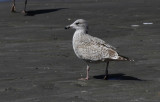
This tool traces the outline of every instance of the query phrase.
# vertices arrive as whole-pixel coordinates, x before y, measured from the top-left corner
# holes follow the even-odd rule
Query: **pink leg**
[[[89,78],[89,72],[90,68],[87,64],[87,74],[85,79],[88,80]]]
[[[90,68],[89,65],[87,65],[87,69],[86,78],[81,78],[78,80],[89,80],[89,72]]]
[[[25,6],[23,11],[21,12],[24,13],[25,15],[26,11],[27,0],[25,0]]]
[[[13,0],[13,4],[11,8],[11,12],[15,12],[15,0]]]

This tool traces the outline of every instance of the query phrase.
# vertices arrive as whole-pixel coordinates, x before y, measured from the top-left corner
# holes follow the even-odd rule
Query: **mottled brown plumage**
[[[76,29],[75,33],[74,33],[72,42],[74,51],[78,58],[79,58],[87,62],[99,62],[99,61],[103,62],[107,62],[106,73],[105,79],[106,77],[107,79],[108,71],[108,67],[109,61],[128,61],[126,60],[130,61],[127,57],[121,56],[118,54],[114,47],[110,45],[104,41],[96,37],[94,37],[88,34],[88,26],[86,21],[82,19],[78,19],[72,24],[66,27],[67,28],[71,28]],[[89,75],[88,77],[89,66],[87,63],[87,75],[85,79],[87,79],[88,81]]]

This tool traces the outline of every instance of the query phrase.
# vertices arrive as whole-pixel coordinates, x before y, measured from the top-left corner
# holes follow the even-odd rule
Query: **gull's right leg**
[[[25,15],[26,11],[27,0],[25,0],[25,3],[24,10],[21,12],[24,13]]]
[[[105,74],[105,75],[104,79],[108,79],[108,71],[109,61],[107,61],[106,69]]]

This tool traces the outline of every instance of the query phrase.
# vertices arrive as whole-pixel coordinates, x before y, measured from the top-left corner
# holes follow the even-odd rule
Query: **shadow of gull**
[[[64,9],[68,9],[66,8],[57,8],[55,9],[46,9],[34,10],[30,10],[26,12],[25,16],[35,16],[35,15],[49,13],[54,12]]]
[[[130,76],[126,76],[126,75],[122,73],[119,73],[115,74],[109,74],[109,76],[108,80],[132,80],[141,81],[145,81],[140,79],[139,79],[135,77]],[[97,76],[92,76],[96,79],[103,79],[105,75],[99,75]]]

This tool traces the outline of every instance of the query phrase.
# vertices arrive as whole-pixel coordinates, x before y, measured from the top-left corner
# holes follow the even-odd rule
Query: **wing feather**
[[[93,44],[94,43],[100,44],[112,49],[116,49],[116,48],[107,43],[103,40],[99,38],[91,36],[92,35],[85,34],[86,38],[90,38],[88,39],[90,43],[90,40]],[[87,42],[88,42],[88,41],[87,40]]]
[[[82,59],[91,60],[95,61],[100,60],[104,61],[106,59],[117,59],[118,53],[113,49],[115,49],[114,47],[110,45],[105,43],[106,42],[96,37],[92,37],[92,36],[86,34],[86,35],[82,37],[85,37],[81,39],[84,39],[79,42],[81,42],[79,46],[77,46],[78,48],[78,52],[81,58],[82,56]]]

